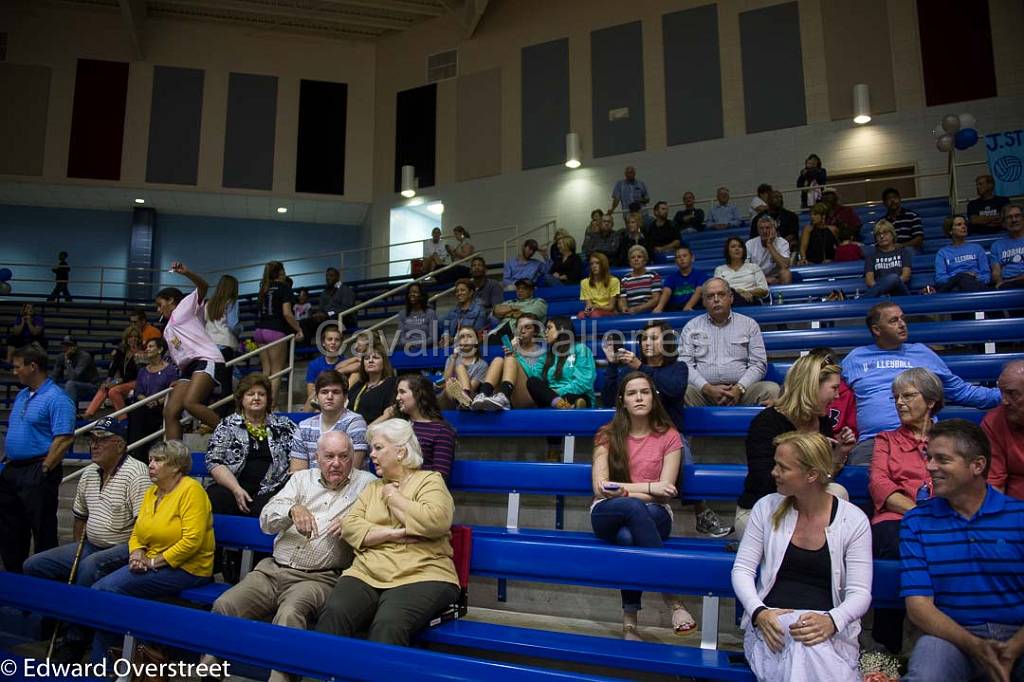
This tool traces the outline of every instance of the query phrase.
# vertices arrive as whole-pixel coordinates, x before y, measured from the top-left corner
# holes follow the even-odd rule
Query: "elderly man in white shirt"
[[[767,356],[763,338],[757,322],[747,316],[732,312],[733,295],[728,284],[721,278],[715,277],[708,280],[702,288],[702,302],[707,313],[692,319],[683,327],[681,360],[687,364],[689,372],[685,401],[686,406],[758,405],[778,397],[781,388],[776,383],[763,380],[767,369]]]
[[[758,236],[751,239],[745,243],[747,250],[747,261],[757,265],[762,269],[769,284],[789,284],[794,280],[790,269],[791,253],[789,242],[778,234],[777,222],[770,215],[762,214],[757,219],[757,225]]]
[[[343,570],[351,564],[353,556],[352,548],[340,538],[345,516],[366,486],[377,478],[372,473],[353,468],[354,454],[352,441],[344,431],[331,431],[322,435],[317,444],[317,468],[293,472],[284,488],[267,503],[260,516],[260,528],[267,533],[276,533],[273,556],[263,559],[240,583],[216,599],[212,610],[216,613],[250,619],[260,619],[273,614],[273,624],[304,629],[315,620]],[[282,682],[296,678],[273,670],[268,682]],[[218,660],[207,654],[202,661],[211,665]]]

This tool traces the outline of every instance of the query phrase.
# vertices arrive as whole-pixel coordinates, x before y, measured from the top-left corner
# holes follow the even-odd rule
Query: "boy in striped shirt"
[[[933,497],[927,499],[927,486],[922,487],[916,506],[905,514],[900,532],[901,588],[909,617],[924,633],[914,647],[906,680],[912,682],[942,680],[1024,680],[1024,664],[1020,659],[1024,641],[1024,503],[1001,493],[986,483],[991,457],[989,444],[981,428],[967,420],[953,419],[939,422],[930,430],[926,462]]]

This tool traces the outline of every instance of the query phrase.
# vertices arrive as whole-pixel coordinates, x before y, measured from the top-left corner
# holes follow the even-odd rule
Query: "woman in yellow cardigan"
[[[453,516],[453,500],[440,473],[421,470],[422,456],[419,444],[408,421],[391,419],[371,426],[367,432],[371,458],[382,479],[368,485],[342,522],[341,537],[354,548],[355,560],[338,581],[317,624],[317,631],[347,636],[366,631],[368,640],[406,646],[413,634],[460,597],[460,588],[453,562],[449,533]]]
[[[149,454],[149,475],[154,484],[147,490],[129,542],[129,564],[111,573],[94,584],[93,589],[150,599],[175,595],[183,590],[200,586],[211,581],[215,545],[210,501],[201,485],[188,475],[192,464],[190,453],[182,441],[168,441],[154,445]],[[118,645],[117,635],[99,632],[94,641],[93,661],[102,660],[109,647]]]

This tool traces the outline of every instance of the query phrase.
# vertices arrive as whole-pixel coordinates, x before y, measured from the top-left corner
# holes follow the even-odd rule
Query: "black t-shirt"
[[[969,201],[967,205],[967,214],[968,218],[976,216],[990,217],[997,216],[1001,216],[1001,210],[1011,201],[1006,197],[994,196],[988,199],[983,199],[979,198]],[[1002,232],[1003,230],[1001,225],[990,226],[986,225],[970,225],[969,230],[975,234],[997,234]]]
[[[775,447],[772,440],[784,433],[796,430],[796,426],[773,406],[765,409],[755,417],[751,423],[746,440],[746,451],[748,471],[744,484],[744,489],[738,501],[738,506],[744,509],[752,509],[755,503],[764,496],[778,491],[771,473],[774,463]],[[829,438],[833,438],[833,431],[829,417],[819,417],[819,433]]]
[[[389,377],[379,384],[371,388],[366,388],[363,382],[356,383],[349,391],[349,397],[348,408],[361,415],[368,424],[379,418],[387,407],[394,403],[398,383],[396,377]]]
[[[285,282],[275,282],[270,285],[260,302],[257,328],[267,329],[287,333],[291,330],[284,317],[283,308],[285,302],[294,305],[294,296],[291,288]]]
[[[809,235],[807,254],[807,261],[815,263],[821,263],[828,259],[830,261],[835,260],[835,254],[837,243],[837,239],[831,230],[827,228],[811,228]]]
[[[675,241],[679,240],[679,230],[671,221],[667,220],[660,227],[656,221],[651,223],[648,227],[648,238],[651,249],[665,246]],[[653,260],[654,253],[648,254]]]
[[[69,282],[70,267],[66,264],[61,263],[52,270],[55,274],[55,280],[58,282]]]

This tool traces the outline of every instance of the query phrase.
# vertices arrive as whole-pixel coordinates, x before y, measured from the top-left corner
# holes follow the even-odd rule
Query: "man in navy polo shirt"
[[[938,422],[929,433],[926,467],[931,477],[932,498],[925,485],[918,494],[917,506],[905,514],[900,531],[901,589],[909,617],[924,632],[913,649],[906,681],[927,682],[938,680],[1024,680],[1024,626],[1024,503],[1001,493],[986,483],[991,457],[989,444],[981,428],[967,420],[955,419]]]
[[[75,424],[75,406],[70,397],[47,376],[47,355],[35,345],[18,348],[13,355],[13,373],[25,388],[18,393],[11,411],[5,442],[5,458],[0,463],[0,556],[7,571],[20,573],[29,554],[30,540],[34,540],[34,548],[37,553],[57,546],[57,524],[58,492],[62,477],[62,459],[72,444]]]

